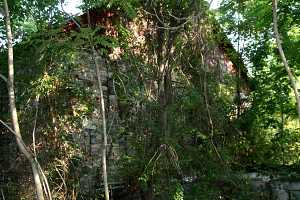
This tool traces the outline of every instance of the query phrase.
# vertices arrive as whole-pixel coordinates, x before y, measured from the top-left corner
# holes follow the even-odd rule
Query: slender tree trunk
[[[108,178],[107,171],[107,165],[106,160],[107,160],[106,156],[107,146],[107,135],[106,118],[105,105],[103,91],[101,79],[100,67],[98,62],[97,57],[96,51],[93,46],[93,56],[95,60],[96,70],[98,84],[98,88],[100,93],[100,99],[102,118],[103,143],[102,158],[102,168],[103,178],[105,193],[105,199],[108,200],[109,200],[109,192],[108,183],[107,176]]]
[[[102,122],[103,140],[102,159],[102,166],[103,180],[105,196],[105,200],[110,200],[108,183],[107,166],[107,158],[106,154],[107,150],[107,128],[106,117],[105,106],[103,90],[101,79],[101,76],[99,63],[97,57],[97,52],[95,48],[91,37],[90,39],[90,43],[92,50],[92,55],[95,65],[96,69],[96,73],[98,85],[98,89],[100,94],[100,106],[102,117]],[[91,28],[91,20],[89,10],[87,12],[88,27]]]
[[[297,81],[290,68],[284,52],[282,46],[280,36],[278,29],[277,9],[278,1],[276,0],[272,0],[273,16],[273,26],[277,44],[280,55],[289,79],[295,96],[295,99],[297,103],[297,109],[298,113],[299,125],[300,127],[300,98],[297,86]]]
[[[35,183],[36,187],[37,196],[39,200],[44,200],[43,188],[42,185],[39,173],[39,169],[36,163],[34,158],[27,149],[22,140],[21,132],[20,131],[17,113],[15,102],[14,85],[14,76],[13,55],[13,48],[12,44],[13,38],[11,28],[10,18],[7,0],[4,0],[4,4],[6,20],[7,41],[8,49],[8,84],[9,100],[11,116],[12,123],[14,132],[15,132],[16,138],[17,143],[20,150],[25,156],[31,164],[32,169]]]

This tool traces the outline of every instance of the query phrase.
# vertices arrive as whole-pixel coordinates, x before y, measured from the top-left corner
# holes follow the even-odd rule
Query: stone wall
[[[294,180],[288,180],[287,181],[285,177],[272,178],[272,180],[269,175],[261,175],[257,173],[250,173],[246,175],[250,180],[253,190],[259,194],[259,199],[264,200],[300,200],[300,181]]]
[[[83,120],[82,123],[83,132],[79,135],[75,135],[75,140],[80,146],[85,155],[84,165],[82,167],[80,181],[81,194],[94,194],[95,189],[103,189],[101,169],[102,169],[101,154],[103,147],[103,138],[101,112],[99,108],[100,95],[98,85],[95,61],[100,65],[100,76],[103,91],[106,110],[106,116],[108,140],[107,155],[107,161],[108,181],[111,188],[115,187],[120,184],[120,180],[116,163],[119,157],[120,146],[116,138],[116,128],[119,118],[117,110],[117,99],[114,87],[114,82],[112,78],[112,74],[109,69],[104,58],[98,57],[94,60],[90,53],[82,53],[81,57],[78,62],[78,67],[74,74],[78,81],[82,81],[88,83],[89,87],[85,89],[90,92],[95,104],[91,117]]]

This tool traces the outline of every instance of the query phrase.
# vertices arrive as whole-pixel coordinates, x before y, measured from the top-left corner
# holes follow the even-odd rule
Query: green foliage
[[[236,85],[240,80],[222,72],[222,63],[210,58],[221,43],[228,48],[232,48],[222,34],[214,33],[220,31],[208,12],[208,2],[200,0],[187,0],[179,1],[95,0],[87,1],[83,9],[96,8],[118,10],[123,17],[133,18],[139,16],[149,23],[149,30],[143,30],[146,41],[136,54],[133,44],[128,44],[133,34],[121,21],[116,25],[118,37],[114,38],[103,35],[104,27],[90,28],[81,28],[79,32],[64,33],[59,29],[52,29],[42,32],[52,9],[58,2],[53,0],[41,2],[33,1],[32,6],[28,0],[26,8],[42,9],[36,13],[27,14],[26,23],[19,19],[15,23],[17,28],[28,35],[27,39],[15,46],[17,101],[24,130],[31,132],[31,122],[37,119],[38,140],[42,145],[38,153],[47,169],[52,186],[61,183],[61,172],[66,176],[66,193],[64,198],[70,198],[71,190],[79,190],[79,174],[84,160],[89,158],[73,139],[83,133],[83,120],[94,115],[97,103],[93,89],[88,81],[82,81],[77,73],[92,63],[92,46],[105,58],[116,47],[122,47],[124,54],[118,61],[105,60],[110,65],[109,70],[113,71],[113,79],[116,85],[119,111],[118,127],[111,140],[119,140],[125,143],[118,165],[123,179],[129,186],[129,191],[152,191],[155,199],[229,199],[242,200],[255,199],[249,187],[248,180],[239,177],[230,167],[236,167],[237,171],[245,168],[248,164],[288,164],[298,162],[297,153],[299,146],[297,140],[299,134],[292,124],[295,113],[290,95],[288,81],[281,67],[268,33],[262,34],[267,28],[262,27],[269,21],[262,20],[252,27],[242,30],[253,18],[253,13],[243,17],[242,23],[236,24],[236,12],[252,12],[246,1],[242,10],[235,1],[224,1],[225,8],[230,9],[224,19],[226,27],[231,30],[238,25],[245,38],[249,31],[257,30],[255,37],[263,38],[261,45],[246,52],[255,65],[252,71],[254,75],[253,82],[256,90],[251,93],[252,105],[246,109],[240,118],[236,120]],[[296,26],[289,34],[292,36],[289,44],[297,46],[299,31]],[[227,54],[236,64],[240,64],[240,58],[233,50]],[[250,8],[261,7],[265,1],[248,1]],[[169,66],[170,77],[166,78],[162,71],[162,66]],[[290,57],[296,66],[298,59],[295,55]],[[270,8],[264,7],[264,11],[270,14]],[[5,66],[6,59],[1,60],[1,66]],[[89,168],[85,167],[81,171],[88,172]],[[162,123],[165,115],[167,124]],[[62,199],[57,191],[57,199]],[[257,14],[263,14],[256,8]],[[38,106],[39,111],[34,115]],[[164,95],[169,98],[163,100]]]
[[[291,165],[298,162],[298,145],[297,140],[299,133],[296,122],[297,115],[295,107],[295,103],[286,71],[281,63],[281,60],[273,38],[272,28],[272,6],[271,1],[267,0],[251,1],[235,1],[227,0],[223,2],[221,9],[221,22],[227,32],[240,42],[245,41],[248,45],[240,49],[250,62],[248,67],[252,73],[252,83],[254,90],[251,95],[252,103],[251,107],[243,115],[236,125],[242,132],[242,137],[240,137],[240,142],[236,147],[237,156],[241,163],[253,165]],[[300,25],[296,14],[299,12],[298,5],[295,1],[279,1],[279,27],[282,38],[285,53],[290,64],[297,75],[300,63],[294,51],[299,48],[297,28],[292,28]]]
[[[33,0],[28,1],[26,0],[9,0],[8,5],[10,12],[15,42],[17,43],[29,37],[34,33],[41,31],[45,31],[45,28],[51,27],[55,24],[62,22],[65,18],[61,15],[61,11],[59,9],[58,4],[60,4],[60,0],[49,0],[45,1]],[[0,32],[2,39],[6,39],[5,27],[4,20],[0,20]],[[2,1],[0,5],[2,8]]]
[[[184,190],[183,186],[179,183],[176,183],[175,186],[174,190],[175,188],[175,190],[173,194],[173,198],[171,199],[176,200],[183,200],[184,198]]]
[[[83,10],[86,10],[92,8],[97,8],[112,9],[116,9],[122,11],[122,14],[131,19],[134,19],[132,18],[136,17],[136,9],[138,8],[139,2],[138,0],[87,0],[83,6],[82,5]]]
[[[115,71],[118,95],[122,112],[121,119],[124,130],[122,137],[126,138],[130,150],[121,162],[123,174],[138,181],[143,191],[149,189],[149,185],[153,185],[156,199],[194,199],[198,197],[202,199],[210,199],[219,198],[221,189],[212,189],[211,193],[207,194],[207,188],[211,188],[209,184],[211,180],[206,183],[208,187],[203,190],[203,194],[186,192],[185,185],[180,182],[180,173],[188,176],[194,173],[201,177],[209,174],[216,175],[216,170],[221,174],[229,173],[220,169],[220,161],[218,157],[218,152],[228,163],[232,159],[230,153],[226,151],[226,147],[221,145],[220,141],[226,140],[225,134],[235,134],[227,130],[229,116],[233,109],[233,101],[230,97],[234,91],[235,80],[226,76],[223,86],[220,82],[217,69],[209,71],[204,69],[201,50],[197,48],[198,43],[189,38],[185,41],[180,38],[195,37],[196,33],[189,35],[189,27],[185,36],[185,30],[180,30],[175,40],[177,44],[174,55],[183,55],[171,64],[175,79],[172,89],[174,100],[167,106],[168,126],[171,137],[163,138],[162,127],[159,117],[161,106],[156,96],[150,97],[147,83],[157,80],[155,76],[155,65],[145,62],[142,57],[127,53],[123,60],[127,64],[126,74],[119,69]],[[251,199],[248,192],[239,198],[239,189],[236,193],[224,194],[236,199]],[[149,43],[146,51],[151,59],[151,50],[158,47],[158,43]],[[212,116],[214,136],[212,133],[208,111]],[[206,51],[211,50],[213,44],[208,43]],[[171,147],[172,151],[162,150],[164,146]],[[209,105],[207,106],[205,100],[207,94]],[[213,146],[215,142],[217,146],[217,153]],[[207,92],[203,87],[207,84]]]

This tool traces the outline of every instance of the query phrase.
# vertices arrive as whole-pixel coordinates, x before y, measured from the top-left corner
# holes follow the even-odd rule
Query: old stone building
[[[78,145],[84,156],[79,171],[79,185],[81,198],[86,199],[91,198],[95,198],[93,191],[103,189],[101,173],[101,154],[103,147],[103,139],[101,125],[101,113],[99,105],[100,97],[97,79],[97,75],[95,61],[101,67],[100,72],[100,78],[102,82],[102,88],[104,95],[106,109],[108,137],[107,157],[108,161],[109,185],[111,190],[116,190],[124,187],[124,183],[118,171],[118,161],[120,154],[126,152],[126,142],[115,134],[120,120],[119,103],[112,69],[110,66],[113,61],[125,75],[128,67],[122,60],[123,49],[119,47],[114,47],[108,50],[108,56],[93,56],[90,50],[79,50],[78,56],[75,60],[77,67],[68,75],[76,82],[85,86],[85,91],[91,95],[90,98],[94,105],[90,112],[91,114],[83,118],[81,122],[82,127],[80,133],[75,134],[71,134],[71,141]],[[233,47],[224,35],[224,39],[216,41],[210,49],[211,54],[205,56],[206,71],[219,70],[219,76],[220,84],[226,84],[225,76],[229,75],[235,80],[240,81],[236,85],[235,94],[231,94],[233,98],[237,95],[240,99],[237,105],[237,112],[241,112],[242,102],[241,97],[246,96],[250,89],[246,70],[239,55],[235,51]],[[115,23],[122,20],[116,10],[106,11],[93,9],[89,11],[90,15],[90,22],[92,27],[102,26],[102,28],[99,34],[114,38],[118,36]],[[126,24],[131,33],[131,42],[129,45],[135,55],[140,55],[144,52],[140,51],[146,44],[146,40],[147,34],[151,34],[151,23],[148,25],[146,20],[132,21]],[[2,155],[16,155],[17,150],[12,136],[5,131],[4,127],[0,127],[1,152],[7,152]],[[87,12],[77,18],[78,22],[74,23],[75,18],[68,21],[62,30],[66,37],[72,32],[80,32],[80,28],[87,27],[88,21]],[[0,187],[4,188],[5,181],[9,176],[12,171],[6,172],[10,168],[14,169],[14,159],[10,156],[6,157],[2,156],[0,159],[1,163],[0,167],[2,180]],[[6,84],[0,80],[0,115],[2,118],[4,113],[9,124],[8,111],[8,105],[7,96],[5,92]],[[145,86],[149,88],[149,97],[153,91],[159,87],[157,82],[154,81]],[[77,102],[72,102],[70,97],[65,104],[70,107],[65,109],[76,110]],[[186,69],[186,75],[191,76],[190,71]],[[27,141],[31,140],[29,135]],[[51,122],[56,123],[57,119]],[[79,21],[80,27],[77,24]]]

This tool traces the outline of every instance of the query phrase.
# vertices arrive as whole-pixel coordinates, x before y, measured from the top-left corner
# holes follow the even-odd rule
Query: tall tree
[[[10,107],[11,117],[13,128],[16,138],[17,143],[20,150],[26,157],[31,164],[33,174],[36,187],[37,196],[39,200],[44,200],[44,194],[43,190],[42,183],[39,172],[39,167],[34,157],[29,152],[24,144],[20,130],[15,100],[14,85],[14,76],[13,53],[13,37],[11,29],[11,25],[8,5],[6,0],[4,0],[5,17],[6,21],[7,42],[8,52],[8,83],[9,101]]]
[[[294,95],[295,95],[295,99],[297,103],[297,107],[299,122],[299,127],[300,125],[300,98],[297,86],[297,81],[295,77],[290,68],[281,44],[282,42],[280,38],[280,34],[278,30],[277,13],[278,1],[276,0],[272,0],[273,20],[273,25],[276,41],[280,55],[281,58],[289,78],[289,80],[293,89]]]

